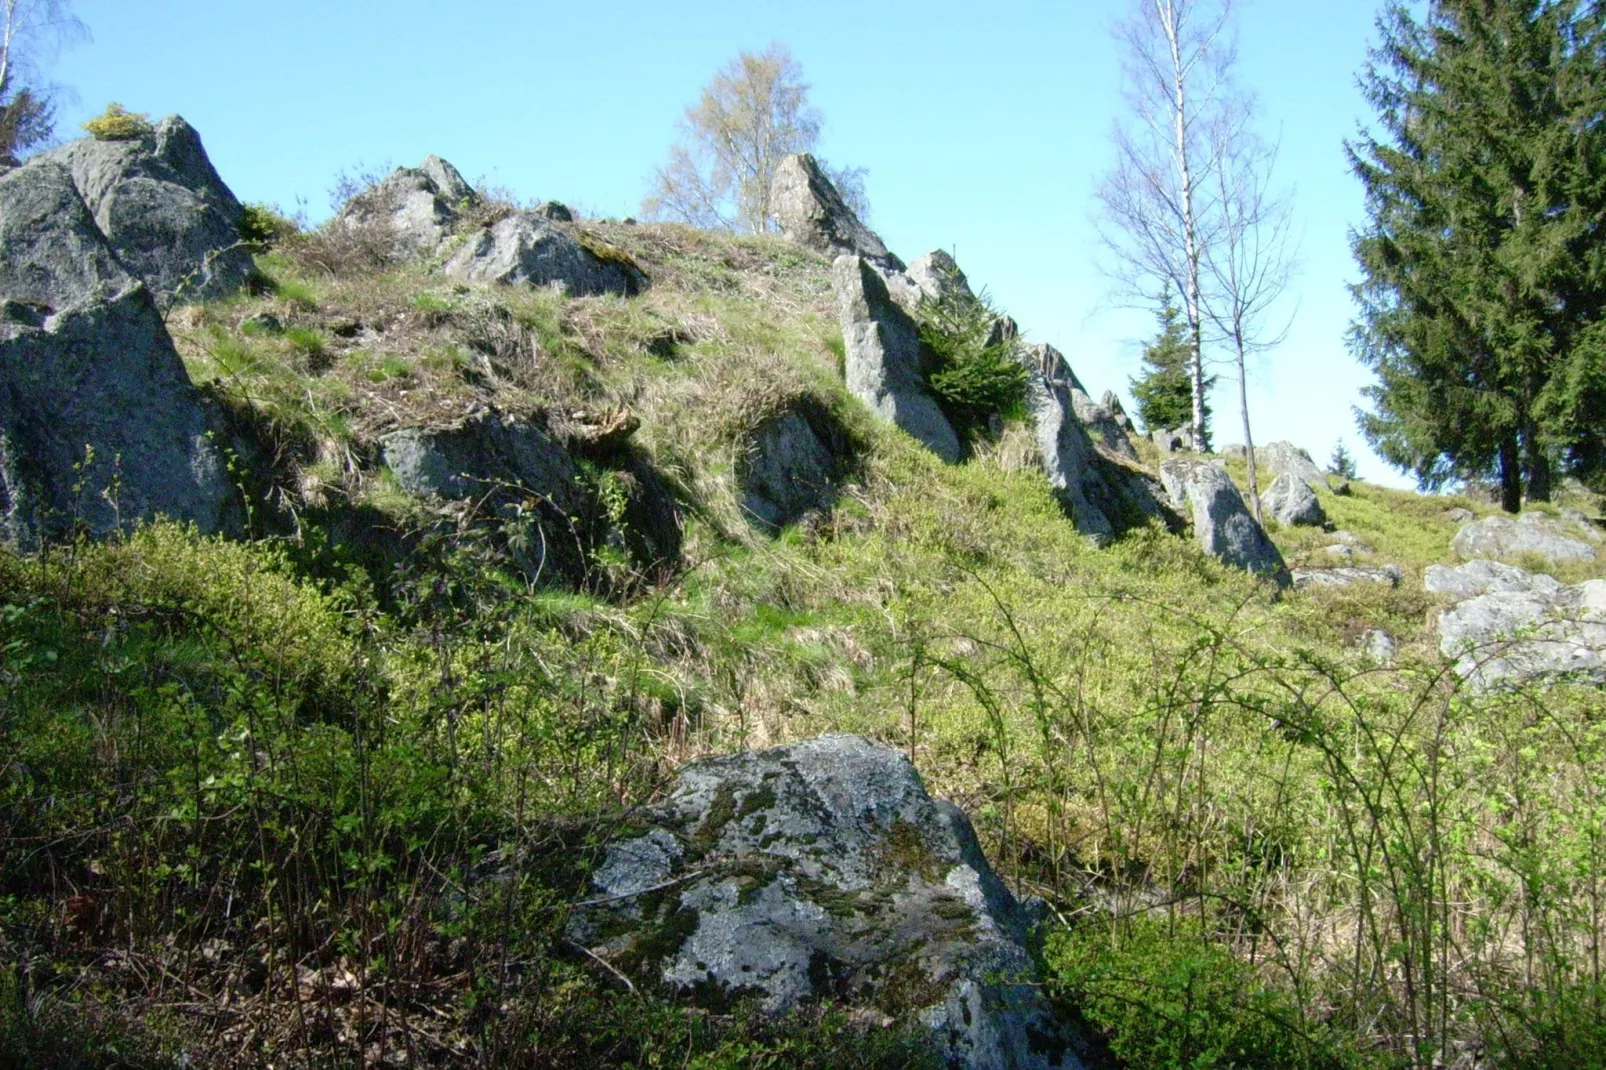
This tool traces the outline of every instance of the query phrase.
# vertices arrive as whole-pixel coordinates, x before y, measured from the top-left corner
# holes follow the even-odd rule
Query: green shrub
[[[1366,1065],[1356,1053],[1347,1051],[1322,1024],[1304,1020],[1290,997],[1261,983],[1252,970],[1227,949],[1190,935],[1168,934],[1165,919],[1141,917],[1124,926],[1118,935],[1091,927],[1054,934],[1046,950],[1056,990],[1104,1035],[1112,1054],[1132,1067],[1189,1067],[1335,1068]]]
[[[300,228],[295,221],[284,216],[268,205],[254,203],[245,205],[237,228],[242,242],[254,252],[267,252],[285,238],[299,233]]]
[[[926,378],[931,389],[963,440],[985,429],[992,415],[1016,415],[1025,399],[1027,370],[1013,358],[1016,342],[1012,339],[995,340],[992,333],[998,317],[985,294],[979,297],[962,292],[951,291],[937,298],[923,297],[916,313],[927,365]]]
[[[101,115],[84,123],[83,128],[95,139],[105,141],[134,140],[152,134],[154,129],[146,114],[128,112],[121,104],[112,102]]]

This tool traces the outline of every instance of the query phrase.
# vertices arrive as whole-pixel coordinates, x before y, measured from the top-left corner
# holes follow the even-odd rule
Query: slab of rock
[[[514,213],[473,234],[447,261],[442,271],[450,277],[475,282],[559,287],[567,293],[578,297],[605,294],[630,295],[639,292],[641,279],[626,262],[601,259],[566,230],[534,212]]]
[[[935,250],[923,254],[910,264],[906,272],[908,279],[918,288],[922,295],[932,300],[948,297],[971,299],[975,296],[964,273],[950,254],[942,250]]]
[[[1541,513],[1524,512],[1515,519],[1504,516],[1492,516],[1462,525],[1450,546],[1462,559],[1511,557],[1523,554],[1535,554],[1555,564],[1595,560],[1596,550],[1576,523],[1551,518]]]
[[[422,257],[433,253],[452,232],[462,212],[479,203],[478,195],[451,163],[431,154],[416,168],[399,168],[376,185],[352,198],[337,216],[337,222],[364,225],[383,220],[392,227],[409,254]]]
[[[1025,914],[989,866],[962,811],[929,797],[915,769],[900,752],[853,736],[828,736],[784,747],[700,762],[684,768],[668,800],[644,814],[645,832],[612,844],[591,879],[596,893],[573,913],[568,935],[611,965],[718,1007],[744,996],[774,1015],[826,999],[871,1009],[927,1031],[939,1055],[952,1066],[985,1070],[1041,1070],[1080,1067],[1076,1037],[1058,1021],[1034,981]]]
[[[109,245],[127,271],[144,281],[158,300],[207,298],[229,293],[244,283],[254,269],[253,257],[241,244],[239,225],[244,209],[213,167],[195,129],[177,115],[162,120],[151,134],[129,140],[105,141],[88,138],[71,142],[42,154],[38,159],[59,164],[71,173],[74,185]]]
[[[883,271],[903,272],[904,264],[888,250],[877,234],[861,222],[811,154],[794,154],[783,159],[774,172],[769,197],[770,212],[787,238],[834,259],[844,255],[861,257]]]
[[[1472,510],[1462,507],[1456,507],[1446,510],[1443,515],[1446,519],[1454,523],[1463,524],[1476,520],[1476,515]]]
[[[1169,430],[1161,429],[1153,430],[1150,434],[1150,439],[1157,448],[1166,453],[1191,452],[1191,436],[1188,428],[1184,426]]]
[[[1326,489],[1326,475],[1313,461],[1309,453],[1287,441],[1278,441],[1256,449],[1256,463],[1274,474],[1289,474],[1314,489],[1319,488]]]
[[[1438,617],[1441,653],[1454,660],[1457,673],[1479,688],[1566,676],[1597,680],[1606,679],[1606,581],[1596,580],[1565,587],[1554,578],[1486,560],[1475,560],[1454,569],[1434,565],[1425,576],[1426,589],[1458,600]]]
[[[1027,370],[1027,416],[1034,433],[1043,470],[1055,494],[1079,531],[1099,542],[1106,542],[1121,530],[1150,517],[1172,521],[1158,499],[1153,481],[1140,471],[1100,454],[1077,412],[1077,396],[1087,397],[1062,354],[1050,345],[1018,346],[1014,358]]]
[[[891,297],[884,279],[865,258],[855,255],[843,255],[833,262],[833,285],[845,347],[846,383],[849,391],[882,418],[896,424],[947,463],[957,463],[963,450],[955,432],[921,376],[921,356],[918,326]]]
[[[848,433],[832,415],[818,404],[798,404],[760,424],[747,438],[746,448],[738,458],[737,471],[743,511],[755,526],[770,533],[801,519],[808,513],[829,508],[852,461]]]
[[[1403,572],[1398,566],[1387,565],[1378,567],[1352,566],[1317,569],[1295,569],[1291,575],[1295,589],[1304,590],[1315,588],[1344,587],[1365,583],[1397,587],[1403,579]]]
[[[1160,480],[1172,502],[1191,517],[1195,540],[1206,553],[1228,565],[1271,578],[1285,587],[1291,580],[1281,554],[1249,512],[1239,491],[1223,469],[1207,461],[1182,459],[1163,462],[1160,467]]]
[[[0,516],[0,537],[28,548],[78,527],[97,536],[158,516],[193,523],[206,534],[230,530],[238,522],[238,506],[212,422],[186,372],[147,287],[127,270],[106,240],[66,167],[53,159],[37,159],[0,176]]]
[[[1107,391],[1102,402],[1094,402],[1084,388],[1072,377],[1071,400],[1078,419],[1101,445],[1112,452],[1132,462],[1138,461],[1138,454],[1128,435],[1129,421],[1114,394]]]
[[[1291,473],[1285,472],[1276,477],[1268,488],[1261,496],[1261,504],[1264,511],[1285,527],[1298,526],[1323,526],[1326,522],[1326,515],[1317,497],[1308,484]]]

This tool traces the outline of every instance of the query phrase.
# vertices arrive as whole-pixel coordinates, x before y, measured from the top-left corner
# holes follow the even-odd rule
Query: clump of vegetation
[[[252,203],[244,205],[238,228],[241,240],[252,252],[263,253],[270,251],[281,242],[299,233],[301,229],[296,221],[284,216],[276,209],[270,205]]]
[[[939,404],[954,425],[963,442],[985,431],[994,416],[1017,417],[1026,397],[1027,369],[1015,358],[1016,340],[996,332],[999,317],[985,294],[978,296],[954,287],[935,297],[923,296],[916,313],[926,364],[926,379]]]
[[[102,114],[85,122],[82,127],[96,140],[109,141],[134,140],[151,135],[155,131],[146,113],[130,113],[121,104],[113,102],[108,105]]]

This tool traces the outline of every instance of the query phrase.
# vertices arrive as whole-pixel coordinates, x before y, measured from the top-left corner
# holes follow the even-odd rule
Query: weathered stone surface
[[[353,198],[339,213],[337,221],[360,226],[382,220],[393,227],[398,238],[412,255],[430,255],[450,235],[462,211],[478,203],[479,196],[450,163],[432,154],[416,168],[399,168],[376,185]]]
[[[573,296],[608,294],[629,295],[637,292],[641,281],[626,264],[598,257],[567,231],[535,213],[523,212],[510,215],[472,235],[450,258],[443,268],[445,275],[467,281],[508,284],[524,283],[536,286],[557,286]]]
[[[1308,484],[1291,473],[1284,472],[1276,477],[1270,486],[1261,496],[1261,504],[1264,511],[1284,526],[1323,526],[1326,522],[1326,515],[1317,497]]]
[[[846,430],[822,405],[801,403],[763,422],[748,437],[745,451],[738,459],[737,474],[741,489],[743,511],[757,527],[771,532],[802,519],[808,512],[829,508],[851,463],[851,448]]]
[[[1372,629],[1362,638],[1363,645],[1369,655],[1373,660],[1386,665],[1393,660],[1397,652],[1397,642],[1387,631],[1380,629]]]
[[[869,262],[856,255],[839,256],[833,263],[833,285],[845,347],[847,389],[881,417],[894,423],[948,463],[956,463],[962,455],[961,445],[953,429],[926,386],[920,371],[921,356],[918,328],[911,318],[889,295],[885,281]]]
[[[1106,392],[1103,402],[1094,402],[1079,380],[1071,373],[1070,384],[1070,396],[1076,416],[1095,440],[1110,451],[1132,462],[1138,461],[1138,454],[1127,433],[1130,423],[1113,392]]]
[[[1189,429],[1185,426],[1169,430],[1159,429],[1151,431],[1150,439],[1157,448],[1166,453],[1191,452]]]
[[[1452,570],[1439,565],[1429,569],[1424,581],[1429,591],[1447,594],[1459,601],[1438,616],[1441,653],[1454,660],[1457,673],[1479,688],[1564,676],[1606,680],[1606,581],[1596,580],[1565,587],[1552,577],[1485,560],[1475,560]]]
[[[951,255],[941,249],[924,253],[909,265],[906,275],[925,297],[934,300],[947,296],[973,298],[974,294],[965,275]]]
[[[1446,510],[1443,515],[1446,519],[1454,523],[1461,524],[1467,523],[1476,519],[1476,515],[1472,510],[1462,507],[1457,507]]]
[[[1240,493],[1222,468],[1207,461],[1182,459],[1163,462],[1160,467],[1161,483],[1174,504],[1191,516],[1195,539],[1204,551],[1227,565],[1272,578],[1284,586],[1291,580],[1280,553],[1247,509]]]
[[[1314,489],[1326,487],[1325,473],[1313,462],[1308,452],[1286,441],[1277,441],[1256,449],[1257,464],[1273,474],[1289,474]]]
[[[77,526],[98,535],[156,516],[195,523],[204,532],[227,531],[237,520],[235,499],[222,454],[211,439],[212,426],[145,285],[124,269],[78,191],[70,172],[56,160],[39,159],[0,176],[0,469],[0,537],[27,547]]]
[[[1403,579],[1403,572],[1398,566],[1387,565],[1378,567],[1352,566],[1317,569],[1295,569],[1292,574],[1293,587],[1302,590],[1325,587],[1345,587],[1360,583],[1371,583],[1397,587]]]
[[[669,799],[644,815],[647,833],[611,844],[592,878],[596,895],[574,913],[569,936],[615,966],[676,988],[688,997],[718,1002],[749,995],[768,1013],[782,1013],[813,1001],[835,998],[924,1028],[949,1065],[977,1070],[1027,1070],[1080,1067],[1075,1040],[1034,987],[1024,913],[987,864],[964,813],[930,798],[914,768],[901,753],[855,736],[828,736],[784,747],[700,762],[684,768]]]
[[[1491,516],[1463,525],[1451,543],[1452,550],[1464,559],[1512,557],[1523,554],[1534,554],[1555,563],[1595,560],[1596,552],[1577,524],[1564,520],[1555,520],[1541,513],[1525,512],[1514,519],[1504,516]]]
[[[546,219],[561,222],[574,222],[573,212],[565,205],[556,201],[547,201],[533,209],[534,214]]]
[[[1156,498],[1154,485],[1140,472],[1100,455],[1077,413],[1077,397],[1087,397],[1065,359],[1054,347],[1041,344],[1017,347],[1016,358],[1027,371],[1027,413],[1034,432],[1043,469],[1057,498],[1080,532],[1102,542],[1109,539],[1130,522],[1145,517],[1165,517],[1165,511]]]
[[[877,235],[861,222],[810,154],[795,154],[785,158],[777,167],[771,184],[769,208],[785,235],[798,243],[832,258],[848,255],[861,257],[883,271],[903,272],[903,263],[889,251]]]
[[[1122,430],[1129,435],[1136,433],[1136,428],[1119,397],[1114,391],[1106,390],[1101,399],[1101,406],[1110,413]]]
[[[110,247],[127,271],[142,279],[158,299],[212,297],[236,290],[253,272],[253,259],[240,243],[239,224],[244,209],[214,169],[195,129],[177,115],[163,119],[149,136],[121,141],[76,140],[45,153],[38,159],[63,165]]]

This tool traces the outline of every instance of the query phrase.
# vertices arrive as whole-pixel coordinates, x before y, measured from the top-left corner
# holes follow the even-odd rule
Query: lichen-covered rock
[[[915,769],[900,752],[853,736],[828,736],[784,747],[700,762],[685,768],[667,801],[645,814],[646,832],[612,844],[592,878],[596,893],[573,914],[569,936],[615,967],[717,1005],[749,996],[767,1013],[783,1013],[813,1001],[842,1000],[924,1028],[948,1064],[973,1070],[1043,1070],[1081,1066],[1074,1037],[1055,1017],[1034,982],[1024,913],[984,859],[968,820],[956,807],[930,799]]]
[[[882,418],[894,423],[946,462],[955,464],[962,456],[961,444],[946,415],[942,412],[921,375],[921,356],[918,326],[890,296],[885,280],[866,259],[856,255],[843,255],[833,262],[833,286],[845,348],[846,388]]]
[[[746,448],[738,458],[737,475],[741,490],[741,508],[755,526],[770,533],[799,520],[812,511],[829,508],[851,463],[851,446],[845,428],[819,404],[799,403],[764,421],[746,437]]]
[[[1326,523],[1326,515],[1317,497],[1308,484],[1291,473],[1285,472],[1276,477],[1268,488],[1261,496],[1261,504],[1264,511],[1284,526],[1311,526],[1320,527]]]
[[[479,203],[478,195],[451,163],[431,154],[416,168],[399,168],[371,188],[360,193],[344,206],[337,217],[337,224],[368,225],[381,221],[391,226],[409,254],[423,256],[433,253],[451,233],[463,211]]]
[[[833,259],[845,255],[861,257],[883,272],[903,272],[903,263],[889,251],[879,237],[861,222],[810,154],[794,154],[783,159],[774,172],[769,197],[769,209],[786,237]]]
[[[1403,571],[1396,565],[1378,566],[1347,566],[1319,569],[1297,569],[1292,572],[1293,587],[1300,590],[1328,587],[1344,587],[1366,583],[1396,587],[1403,581]]]
[[[631,295],[639,291],[641,281],[633,266],[622,260],[601,258],[567,230],[532,212],[520,212],[508,216],[475,233],[449,258],[442,271],[450,277],[476,282],[560,287],[574,297],[606,294]]]
[[[1282,586],[1290,582],[1290,576],[1280,553],[1247,509],[1241,495],[1224,470],[1211,462],[1184,459],[1164,461],[1160,467],[1160,479],[1172,502],[1191,516],[1195,540],[1206,553],[1230,566],[1273,578]]]
[[[1456,672],[1479,688],[1565,676],[1606,680],[1606,581],[1596,580],[1566,587],[1553,577],[1485,560],[1475,560],[1454,569],[1436,565],[1428,570],[1424,581],[1428,591],[1447,595],[1458,601],[1438,616],[1441,653],[1455,660]]]
[[[228,530],[237,522],[237,501],[207,413],[182,364],[146,286],[127,271],[106,241],[66,168],[53,160],[38,159],[0,176],[0,474],[0,538],[28,547],[77,527],[97,536],[157,516],[192,523],[208,534]]]
[[[254,270],[251,254],[240,244],[239,224],[244,209],[213,167],[195,129],[178,116],[169,116],[144,137],[112,141],[88,138],[67,143],[38,157],[65,167],[107,242],[126,270],[143,280],[158,299],[215,297],[239,288]]]
[[[1592,536],[1597,534],[1569,519],[1556,520],[1538,512],[1524,512],[1515,519],[1503,516],[1492,516],[1462,525],[1450,546],[1462,559],[1511,557],[1525,554],[1534,554],[1555,563],[1590,561],[1596,557]]]
[[[1286,441],[1278,441],[1262,447],[1256,447],[1256,463],[1275,475],[1287,474],[1314,489],[1326,487],[1325,474],[1313,461],[1308,452]]]
[[[1144,474],[1101,456],[1077,412],[1077,397],[1087,397],[1062,354],[1047,344],[1017,347],[1016,358],[1027,371],[1027,417],[1033,429],[1043,470],[1057,498],[1080,532],[1098,541],[1106,541],[1124,528],[1130,518],[1163,517],[1165,513]]]

